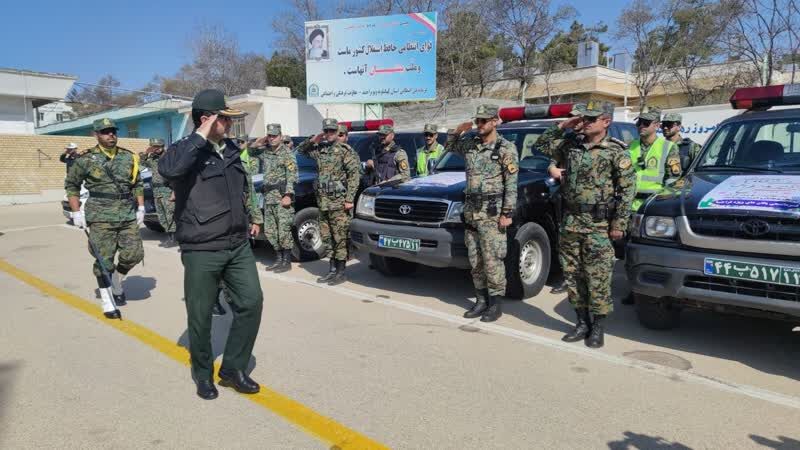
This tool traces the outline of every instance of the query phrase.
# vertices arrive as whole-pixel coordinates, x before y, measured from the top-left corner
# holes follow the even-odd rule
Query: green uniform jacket
[[[283,196],[287,195],[294,196],[294,186],[298,179],[298,174],[295,154],[284,145],[282,144],[275,148],[267,147],[256,156],[252,157],[253,161],[252,164],[256,166],[261,165],[263,169],[264,178],[262,191],[265,205],[280,203]]]

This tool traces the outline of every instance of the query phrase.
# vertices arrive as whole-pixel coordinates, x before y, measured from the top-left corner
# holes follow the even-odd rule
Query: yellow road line
[[[331,419],[320,414],[298,402],[261,384],[261,390],[259,394],[241,396],[282,417],[299,428],[336,448],[345,449],[388,449],[388,447],[369,438]],[[49,296],[96,319],[104,324],[115,328],[131,336],[148,345],[157,351],[186,366],[190,365],[189,353],[185,348],[143,326],[128,320],[109,320],[104,317],[98,304],[93,303],[58,288],[10,264],[0,258],[0,269]],[[220,368],[215,363],[215,369]]]

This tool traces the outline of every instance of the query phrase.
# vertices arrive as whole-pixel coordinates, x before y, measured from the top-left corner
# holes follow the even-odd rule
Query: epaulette
[[[78,157],[80,157],[90,153],[93,148],[88,148],[78,152],[77,158]]]
[[[135,153],[131,151],[122,147],[119,147],[118,145],[117,150],[119,151],[123,151],[133,154]]]
[[[609,140],[612,142],[620,146],[623,150],[627,150],[628,148],[628,144],[621,140],[610,135]]]

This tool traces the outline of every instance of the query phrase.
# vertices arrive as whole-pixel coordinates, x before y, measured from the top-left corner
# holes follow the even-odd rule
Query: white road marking
[[[34,230],[50,228],[63,227],[61,226],[72,228],[76,228],[65,224],[53,224],[51,225],[46,225],[34,226],[14,228],[0,230],[0,233],[7,233]]]

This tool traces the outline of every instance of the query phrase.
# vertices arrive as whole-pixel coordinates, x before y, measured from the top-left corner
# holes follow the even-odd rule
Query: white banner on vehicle
[[[702,198],[698,206],[699,210],[718,209],[777,212],[800,217],[800,177],[796,176],[766,175],[755,176],[739,175],[730,177],[711,190]]]

